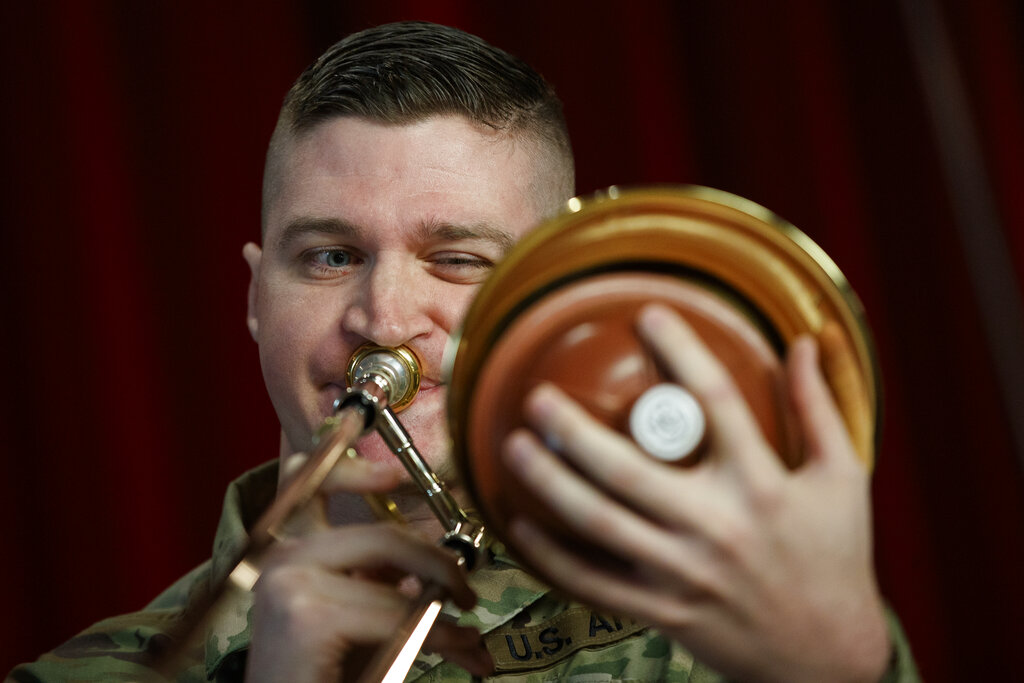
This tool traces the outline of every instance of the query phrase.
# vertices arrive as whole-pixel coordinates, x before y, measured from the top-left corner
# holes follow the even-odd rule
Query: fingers
[[[531,425],[543,435],[548,444],[569,460],[595,484],[652,518],[661,518],[670,509],[696,512],[702,505],[702,493],[696,489],[690,497],[684,496],[681,487],[686,485],[679,474],[641,452],[630,439],[596,421],[583,408],[553,385],[541,385],[530,394],[525,404],[525,414]],[[519,453],[531,448],[529,441],[518,441],[513,451]],[[540,480],[537,484],[553,489],[551,482]],[[674,515],[670,521],[678,521],[678,515]]]
[[[579,558],[567,551],[539,528],[523,519],[516,519],[510,526],[510,532],[517,543],[517,547],[530,563],[550,576],[572,577],[572,587],[574,594],[596,607],[664,626],[680,627],[686,622],[691,610],[682,599],[655,586],[641,585],[629,578],[607,572],[597,565]]]
[[[359,669],[361,658],[357,646],[371,646],[393,639],[400,626],[410,616],[413,601],[394,585],[385,585],[311,564],[292,563],[274,567],[264,572],[257,584],[247,681],[308,681],[341,680],[341,667]],[[479,652],[480,635],[469,629],[462,629],[452,624],[440,624],[435,627],[434,645],[442,654],[479,675],[486,675],[491,669],[489,657]]]
[[[651,521],[602,492],[565,465],[560,458],[548,450],[530,433],[523,430],[512,435],[506,442],[505,458],[508,465],[530,490],[536,495],[572,530],[583,538],[633,562],[645,564],[656,570],[670,573],[691,564],[691,547],[672,536],[679,531]],[[673,517],[676,527],[686,525],[676,504]],[[630,492],[634,497],[643,498],[645,487]],[[654,511],[659,514],[666,513],[667,509]],[[677,491],[677,502],[683,498]]]
[[[790,347],[788,362],[788,369],[792,400],[805,440],[808,462],[820,461],[825,458],[849,460],[856,457],[843,419],[819,368],[818,357],[818,346],[811,337],[805,335],[796,339]]]
[[[870,466],[874,448],[875,420],[868,394],[869,390],[855,351],[850,340],[836,321],[827,321],[818,335],[819,355],[819,366],[841,413],[855,449],[864,464]]]
[[[341,662],[358,670],[359,649],[352,646],[374,645],[392,639],[400,625],[407,619],[416,598],[407,593],[409,586],[437,585],[442,587],[460,609],[471,609],[476,599],[451,553],[430,544],[406,528],[381,523],[338,527],[297,539],[287,539],[269,548],[262,558],[262,573],[256,584],[250,662],[257,674],[252,680],[340,680]],[[482,676],[490,670],[486,657],[472,650],[479,637],[450,625],[442,626],[437,647],[446,655]],[[410,575],[422,579],[411,582]]]
[[[408,600],[393,587],[361,580],[308,565],[286,565],[264,572],[257,584],[258,604],[266,606],[278,617],[294,623],[292,627],[305,630],[301,622],[308,620],[310,627],[327,624],[344,632],[348,640],[360,635],[360,643],[384,638],[408,608]],[[359,630],[354,628],[353,624],[360,624]]]
[[[393,637],[399,624],[408,617],[415,599],[404,595],[397,588],[308,567],[292,565],[267,575],[260,588],[266,594],[272,595],[272,599],[260,603],[291,624],[290,628],[303,632],[308,628],[322,630],[330,627],[347,640],[359,644],[373,644]],[[481,647],[480,634],[476,629],[438,620],[427,640],[428,647],[448,653],[457,652],[465,659],[479,668],[487,663],[474,651]]]
[[[459,626],[449,621],[443,613],[431,630],[424,644],[424,650],[428,652],[437,652],[443,655],[445,660],[462,667],[475,676],[485,677],[494,671],[493,659],[484,645],[478,630],[471,627]]]
[[[264,575],[279,566],[294,565],[319,566],[336,573],[356,570],[395,569],[407,574],[412,574],[444,586],[456,604],[463,609],[472,608],[476,600],[453,556],[450,552],[427,543],[406,529],[393,524],[350,525],[331,529],[299,541],[285,541],[272,547],[267,554]]]
[[[695,395],[707,412],[709,435],[713,449],[751,463],[764,462],[774,463],[776,459],[764,458],[763,454],[771,452],[742,394],[729,373],[689,326],[678,315],[661,305],[648,305],[640,312],[637,329],[641,336],[651,347],[670,372],[684,387]]]

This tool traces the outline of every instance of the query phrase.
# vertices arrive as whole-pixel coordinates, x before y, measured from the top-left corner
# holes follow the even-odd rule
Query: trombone
[[[624,190],[613,186],[589,199],[570,199],[566,212],[533,230],[505,257],[476,294],[452,347],[448,377],[448,421],[454,459],[474,508],[474,518],[465,513],[417,451],[396,414],[417,395],[419,366],[410,349],[368,345],[356,350],[349,362],[346,392],[322,427],[314,453],[253,528],[248,546],[233,571],[183,623],[179,651],[225,591],[251,589],[259,576],[261,555],[277,539],[289,536],[288,523],[311,502],[330,471],[361,435],[375,428],[418,485],[445,531],[441,542],[454,550],[467,571],[483,563],[490,536],[502,541],[510,555],[523,560],[507,529],[508,521],[521,513],[586,553],[587,549],[555,520],[538,518],[539,500],[507,471],[499,455],[501,442],[522,420],[523,397],[540,381],[554,382],[608,426],[627,434],[642,448],[663,461],[666,455],[645,445],[644,425],[665,426],[665,420],[632,420],[634,408],[662,382],[671,382],[632,332],[637,311],[654,300],[675,309],[707,341],[736,381],[767,439],[789,468],[800,466],[801,441],[779,400],[781,361],[788,343],[802,333],[817,337],[822,350],[822,367],[863,466],[871,470],[878,441],[882,391],[879,365],[863,308],[845,277],[828,255],[794,226],[749,200],[709,188],[665,186]],[[363,680],[402,681],[440,608],[442,596],[436,586],[428,586],[398,636],[366,671]],[[701,439],[695,438],[694,452],[672,452],[673,462],[686,467],[700,461]],[[387,498],[371,496],[367,501],[378,516],[393,517],[397,510]],[[690,413],[673,408],[655,412],[683,416]],[[673,442],[685,442],[671,423]],[[571,597],[573,586],[554,585]],[[526,571],[543,572],[523,561]]]
[[[396,415],[416,398],[420,379],[419,362],[412,350],[404,346],[393,348],[365,344],[354,351],[347,368],[347,392],[334,402],[333,415],[327,418],[317,432],[315,448],[309,458],[250,530],[249,539],[232,571],[199,600],[191,605],[172,638],[172,646],[153,666],[160,675],[170,678],[188,646],[232,593],[250,591],[260,577],[262,556],[272,544],[293,535],[294,522],[318,496],[321,485],[343,457],[356,457],[353,445],[363,435],[375,429],[426,497],[429,507],[446,531],[439,543],[455,552],[458,564],[467,572],[482,565],[488,540],[483,526],[466,514],[424,459]],[[418,602],[390,644],[379,651],[362,674],[361,681],[403,681],[441,609],[445,596],[438,585],[426,584]],[[367,494],[367,503],[380,519],[402,519],[393,502],[381,494]]]

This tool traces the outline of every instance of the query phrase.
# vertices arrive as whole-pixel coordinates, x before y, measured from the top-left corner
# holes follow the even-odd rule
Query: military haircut
[[[399,22],[375,27],[349,35],[331,47],[303,72],[287,94],[269,149],[264,180],[264,219],[278,155],[286,137],[298,137],[327,120],[341,116],[353,116],[387,124],[411,124],[437,115],[460,115],[476,123],[519,139],[533,141],[550,161],[559,178],[559,202],[572,195],[575,183],[572,151],[561,103],[551,86],[531,66],[476,36],[454,28],[426,22]]]

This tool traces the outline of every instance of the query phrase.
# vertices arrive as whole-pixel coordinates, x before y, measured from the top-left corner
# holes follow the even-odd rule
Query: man
[[[652,306],[638,319],[638,331],[676,376],[702,400],[709,414],[711,453],[695,471],[669,470],[638,453],[631,442],[604,429],[557,390],[543,386],[528,397],[525,411],[532,428],[510,436],[504,450],[509,466],[582,536],[631,559],[642,569],[627,576],[584,563],[523,521],[511,525],[534,565],[587,598],[588,607],[566,602],[501,556],[467,581],[449,554],[434,546],[441,529],[376,435],[359,441],[361,459],[342,464],[328,486],[330,527],[279,544],[264,558],[255,591],[214,621],[181,680],[320,681],[351,677],[370,648],[390,639],[425,579],[446,587],[460,621],[441,620],[412,672],[424,681],[465,680],[494,673],[502,680],[720,680],[710,667],[744,680],[913,680],[913,669],[894,624],[888,627],[871,566],[868,486],[818,369],[814,343],[801,339],[790,352],[790,380],[809,462],[794,474],[779,466],[726,373],[675,315]],[[551,89],[526,65],[472,36],[441,26],[411,23],[380,27],[346,38],[305,71],[288,95],[268,151],[264,185],[262,246],[247,244],[242,252],[251,269],[248,326],[259,347],[265,382],[282,426],[280,467],[262,467],[230,489],[212,560],[171,587],[142,612],[102,622],[36,663],[11,672],[14,680],[140,678],[186,602],[228,573],[245,529],[312,446],[312,436],[344,389],[345,363],[363,342],[412,348],[423,362],[423,389],[401,419],[433,466],[448,480],[441,354],[479,284],[514,243],[573,194],[573,165],[561,109]],[[389,492],[411,523],[405,528],[375,522],[360,497],[366,492]],[[543,444],[563,444],[557,456]]]

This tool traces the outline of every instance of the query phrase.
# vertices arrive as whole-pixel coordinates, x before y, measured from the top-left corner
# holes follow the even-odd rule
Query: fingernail
[[[528,395],[525,407],[525,413],[530,425],[543,436],[544,442],[548,449],[556,452],[561,450],[563,443],[551,432],[550,425],[552,416],[562,407],[564,394],[555,386],[546,383],[538,386]]]
[[[794,339],[791,347],[792,351],[807,354],[811,362],[818,362],[819,347],[817,342],[814,337],[809,334],[802,334]],[[807,349],[799,352],[798,349]]]
[[[640,312],[638,319],[640,330],[654,333],[660,331],[669,323],[672,314],[670,310],[662,304],[647,304]]]
[[[813,362],[817,363],[819,359],[820,347],[817,341],[814,337],[807,335],[807,339],[806,344],[808,345],[811,358]]]
[[[526,406],[531,415],[538,417],[542,417],[550,413],[558,405],[559,391],[554,385],[545,382],[538,385],[528,393],[526,400]]]
[[[529,456],[529,437],[521,430],[517,430],[509,435],[504,441],[503,458],[507,466],[513,469],[519,469]]]

